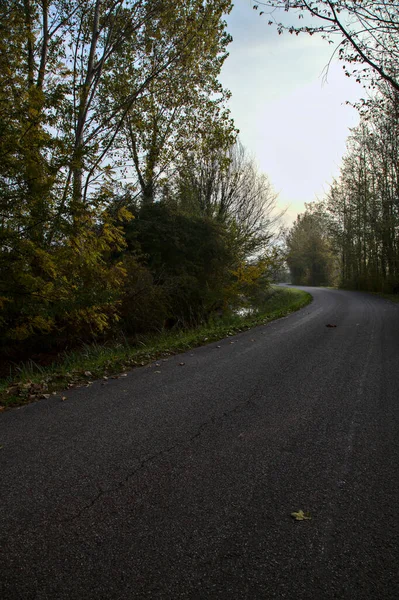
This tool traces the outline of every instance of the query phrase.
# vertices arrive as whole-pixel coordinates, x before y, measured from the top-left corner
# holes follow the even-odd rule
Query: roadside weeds
[[[62,360],[47,367],[41,367],[32,361],[16,368],[14,373],[7,378],[0,381],[0,410],[19,406],[55,395],[61,391],[80,386],[89,386],[96,379],[116,378],[126,376],[126,371],[181,352],[225,338],[285,316],[309,304],[312,300],[312,296],[306,292],[293,288],[276,288],[276,290],[257,313],[243,315],[231,315],[198,328],[184,331],[167,331],[136,341],[135,345],[130,345],[128,340],[110,345],[93,344],[87,345],[78,351],[65,354]],[[61,400],[67,400],[66,396],[62,395]]]

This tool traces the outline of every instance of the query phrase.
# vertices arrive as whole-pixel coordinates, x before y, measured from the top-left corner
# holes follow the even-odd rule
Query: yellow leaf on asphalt
[[[307,520],[311,520],[311,518],[310,513],[306,513],[302,510],[297,511],[299,512],[293,512],[291,513],[291,517],[298,521]]]

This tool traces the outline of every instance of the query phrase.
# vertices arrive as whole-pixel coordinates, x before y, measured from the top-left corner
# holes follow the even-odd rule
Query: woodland
[[[331,60],[338,57],[346,75],[353,78],[364,87],[364,98],[354,107],[360,112],[360,124],[350,132],[340,173],[323,200],[308,204],[285,237],[288,263],[293,283],[313,285],[338,285],[346,288],[399,294],[399,20],[399,5],[392,0],[272,0],[252,5],[280,35],[318,35],[331,45]]]
[[[287,236],[288,260],[294,283],[307,283],[313,285],[339,285],[345,288],[399,294],[399,94],[384,83],[380,83],[371,100],[363,107],[360,124],[352,130],[347,143],[347,152],[343,159],[339,177],[333,182],[323,202],[308,203],[306,212],[299,216]]]
[[[14,356],[40,348],[55,349],[120,333],[126,336],[173,327],[193,327],[232,307],[268,287],[271,274],[281,261],[280,253],[272,244],[276,217],[275,196],[267,177],[261,174],[236,137],[238,133],[226,105],[230,94],[217,80],[231,41],[224,21],[232,6],[230,0],[173,0],[12,0],[0,3],[0,326],[1,354],[10,353]]]
[[[369,0],[253,3],[253,8],[280,34],[321,35],[343,63],[344,72],[365,87],[365,99],[356,107],[361,113],[360,125],[351,132],[341,171],[324,201],[309,204],[282,240],[275,242],[279,217],[272,185],[243,147],[228,108],[229,93],[218,80],[231,40],[225,20],[232,8],[231,0],[11,0],[0,5],[0,356],[24,357],[40,348],[52,351],[87,342],[168,329],[195,327],[242,305],[243,300],[263,298],[286,261],[295,284],[330,285],[395,293],[399,291],[399,107],[398,50],[399,11],[395,2]]]

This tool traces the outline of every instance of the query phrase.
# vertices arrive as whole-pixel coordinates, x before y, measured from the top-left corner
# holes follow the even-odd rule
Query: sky
[[[292,223],[298,213],[303,212],[305,203],[322,198],[334,176],[338,176],[340,163],[345,150],[349,129],[358,124],[358,113],[346,101],[355,102],[365,95],[362,87],[353,80],[345,76],[340,62],[334,59],[325,78],[325,69],[332,54],[332,47],[318,36],[293,36],[286,34],[279,36],[274,28],[267,25],[267,15],[260,17],[258,12],[253,10],[251,0],[236,0],[232,13],[227,17],[228,31],[234,38],[228,49],[230,55],[225,63],[220,77],[221,83],[233,93],[229,106],[243,144],[256,160],[261,171],[267,174],[278,195],[278,207],[287,208],[286,223]]]

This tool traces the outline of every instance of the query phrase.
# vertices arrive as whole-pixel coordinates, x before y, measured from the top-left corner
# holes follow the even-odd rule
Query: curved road
[[[399,306],[363,293],[311,288],[314,303],[291,316],[241,334],[134,371],[122,378],[67,392],[67,402],[57,397],[0,415],[0,530],[2,554],[0,561],[0,597],[4,600],[90,600],[181,599],[398,600],[399,588]],[[300,509],[310,512],[312,520],[295,521],[289,516]]]

